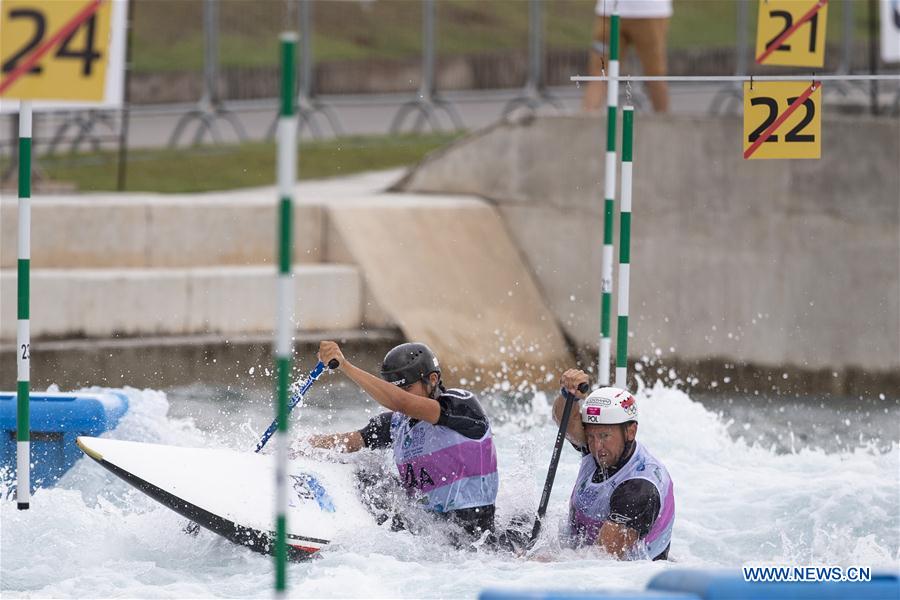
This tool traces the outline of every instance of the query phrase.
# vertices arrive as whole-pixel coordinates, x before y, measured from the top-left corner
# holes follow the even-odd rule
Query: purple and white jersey
[[[665,467],[647,451],[643,444],[637,443],[633,455],[624,466],[606,480],[596,483],[592,479],[598,465],[591,454],[586,454],[583,458],[570,500],[569,535],[584,543],[595,544],[604,521],[611,520],[610,499],[617,487],[629,480],[642,479],[651,482],[659,494],[659,510],[649,532],[644,535],[629,555],[629,559],[652,559],[664,552],[670,544],[675,511],[673,483]]]
[[[421,495],[425,509],[436,512],[445,512],[495,504],[499,483],[496,452],[493,444],[491,428],[487,426],[485,433],[478,439],[471,439],[448,427],[421,421],[413,421],[406,415],[395,411],[391,418],[390,433],[395,461],[403,484],[410,492]],[[471,393],[463,390],[449,389],[443,392],[442,396],[472,397]]]

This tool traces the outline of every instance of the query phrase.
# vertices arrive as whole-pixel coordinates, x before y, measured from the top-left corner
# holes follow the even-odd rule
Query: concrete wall
[[[270,333],[258,335],[239,335],[224,337],[217,335],[166,336],[155,337],[84,339],[49,341],[45,340],[32,346],[31,377],[32,390],[41,390],[55,384],[64,390],[95,386],[119,387],[126,385],[138,388],[167,389],[201,383],[207,385],[237,387],[244,391],[257,388],[264,394],[272,394],[272,337]],[[354,357],[354,363],[372,372],[376,371],[386,351],[404,340],[398,330],[353,330],[330,331],[333,338],[341,340],[345,355]],[[300,332],[294,337],[295,373],[299,374],[313,365],[321,334]],[[5,389],[15,389],[16,361],[11,349],[0,353],[0,385]],[[306,400],[311,401],[330,386],[314,386]]]
[[[382,193],[401,174],[397,171],[327,181],[299,183],[296,189],[295,234],[296,311],[298,332],[402,330],[404,337],[432,344],[448,370],[481,378],[485,384],[508,378],[515,381],[542,376],[543,370],[571,362],[561,331],[496,209],[482,199]],[[35,197],[32,207],[31,335],[35,340],[196,335],[217,334],[227,339],[272,333],[274,314],[275,189],[262,189],[195,195],[132,194]],[[9,350],[16,337],[16,202],[6,197],[0,205],[2,264],[0,275],[0,340]]]
[[[32,259],[35,265],[45,268],[149,267],[154,268],[265,264],[271,262],[274,254],[276,213],[273,193],[264,188],[250,191],[224,192],[191,195],[131,194],[104,194],[52,196],[37,196],[32,203]],[[302,198],[294,208],[294,261],[300,263],[319,262],[323,220],[321,204]],[[17,204],[11,201],[0,203],[0,267],[7,269],[16,266]]]
[[[213,333],[228,336],[262,333],[273,330],[276,294],[274,268],[265,266],[174,269],[36,269],[31,277],[31,335],[35,338],[93,338],[204,334]],[[299,331],[353,329],[361,327],[362,283],[359,271],[354,266],[317,264],[295,266],[295,322]],[[16,339],[16,272],[4,269],[0,274],[0,304],[2,312],[1,340],[8,342]]]
[[[637,357],[658,352],[689,362],[709,359],[810,369],[862,368],[871,371],[900,371],[900,122],[896,119],[825,119],[821,161],[743,161],[741,154],[741,122],[735,118],[657,117],[639,113],[636,122],[629,355]],[[404,191],[475,194],[494,202],[533,270],[545,297],[569,336],[585,347],[596,348],[599,329],[599,274],[601,270],[604,119],[585,117],[542,117],[535,120],[501,124],[434,154],[395,188]]]

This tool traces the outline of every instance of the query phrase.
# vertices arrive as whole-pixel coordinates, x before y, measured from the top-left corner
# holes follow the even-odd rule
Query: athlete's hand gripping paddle
[[[288,409],[288,415],[298,403],[302,400],[306,393],[312,385],[321,375],[324,372],[325,366],[320,360],[315,367],[311,370],[302,386],[290,399]],[[264,433],[261,439],[256,446],[254,452],[259,453],[277,429],[278,424],[276,418]],[[331,359],[328,364],[328,369],[333,370],[339,368],[339,361],[336,359]]]
[[[577,397],[564,388],[560,391],[565,399],[565,403],[554,448],[551,459],[540,503],[528,547],[533,546],[540,532],[543,518],[546,512],[557,469],[561,451],[573,406]],[[583,382],[578,387],[579,392],[586,394],[590,388],[587,382]]]

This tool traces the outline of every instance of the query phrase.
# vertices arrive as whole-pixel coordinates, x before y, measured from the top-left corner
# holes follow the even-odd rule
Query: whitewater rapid
[[[482,551],[457,551],[427,536],[394,533],[374,525],[337,538],[319,560],[289,565],[288,579],[291,597],[393,597],[474,598],[485,587],[608,589],[641,589],[657,572],[672,568],[736,567],[744,564],[862,565],[885,570],[900,569],[900,440],[884,439],[835,452],[807,445],[786,453],[740,435],[744,424],[730,421],[676,389],[659,386],[639,391],[640,412],[639,439],[666,464],[675,482],[676,514],[670,562],[618,562],[591,551],[560,550],[557,535],[581,456],[569,448],[563,453],[536,561]],[[138,597],[145,598],[264,597],[272,593],[273,561],[203,530],[196,538],[181,533],[185,520],[127,485],[87,458],[82,458],[54,488],[36,492],[29,511],[17,511],[7,488],[0,490],[0,591],[4,598],[41,597]],[[271,417],[266,406],[233,411],[207,400],[176,407],[162,391],[126,389],[132,408],[108,438],[178,445],[251,449]],[[501,477],[497,520],[536,510],[555,436],[547,398],[539,393],[526,402],[486,403],[493,420]],[[291,430],[299,436],[316,431],[347,431],[360,428],[378,408],[337,386],[330,391],[341,398],[296,410]],[[234,493],[241,494],[241,483],[234,481]],[[798,432],[810,424],[793,423]]]

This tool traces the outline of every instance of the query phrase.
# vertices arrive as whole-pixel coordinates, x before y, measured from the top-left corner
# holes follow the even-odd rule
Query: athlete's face
[[[412,394],[423,397],[429,397],[432,390],[437,384],[438,376],[436,373],[432,373],[429,377],[428,381],[420,380],[414,383],[402,387],[402,389]]]
[[[402,387],[403,390],[417,396],[427,396],[425,382],[421,380],[416,382]]]
[[[630,424],[624,428],[620,425],[602,425],[584,424],[584,431],[590,452],[598,465],[604,468],[608,468],[616,465],[622,457],[627,442],[633,440],[636,432],[636,424]]]

